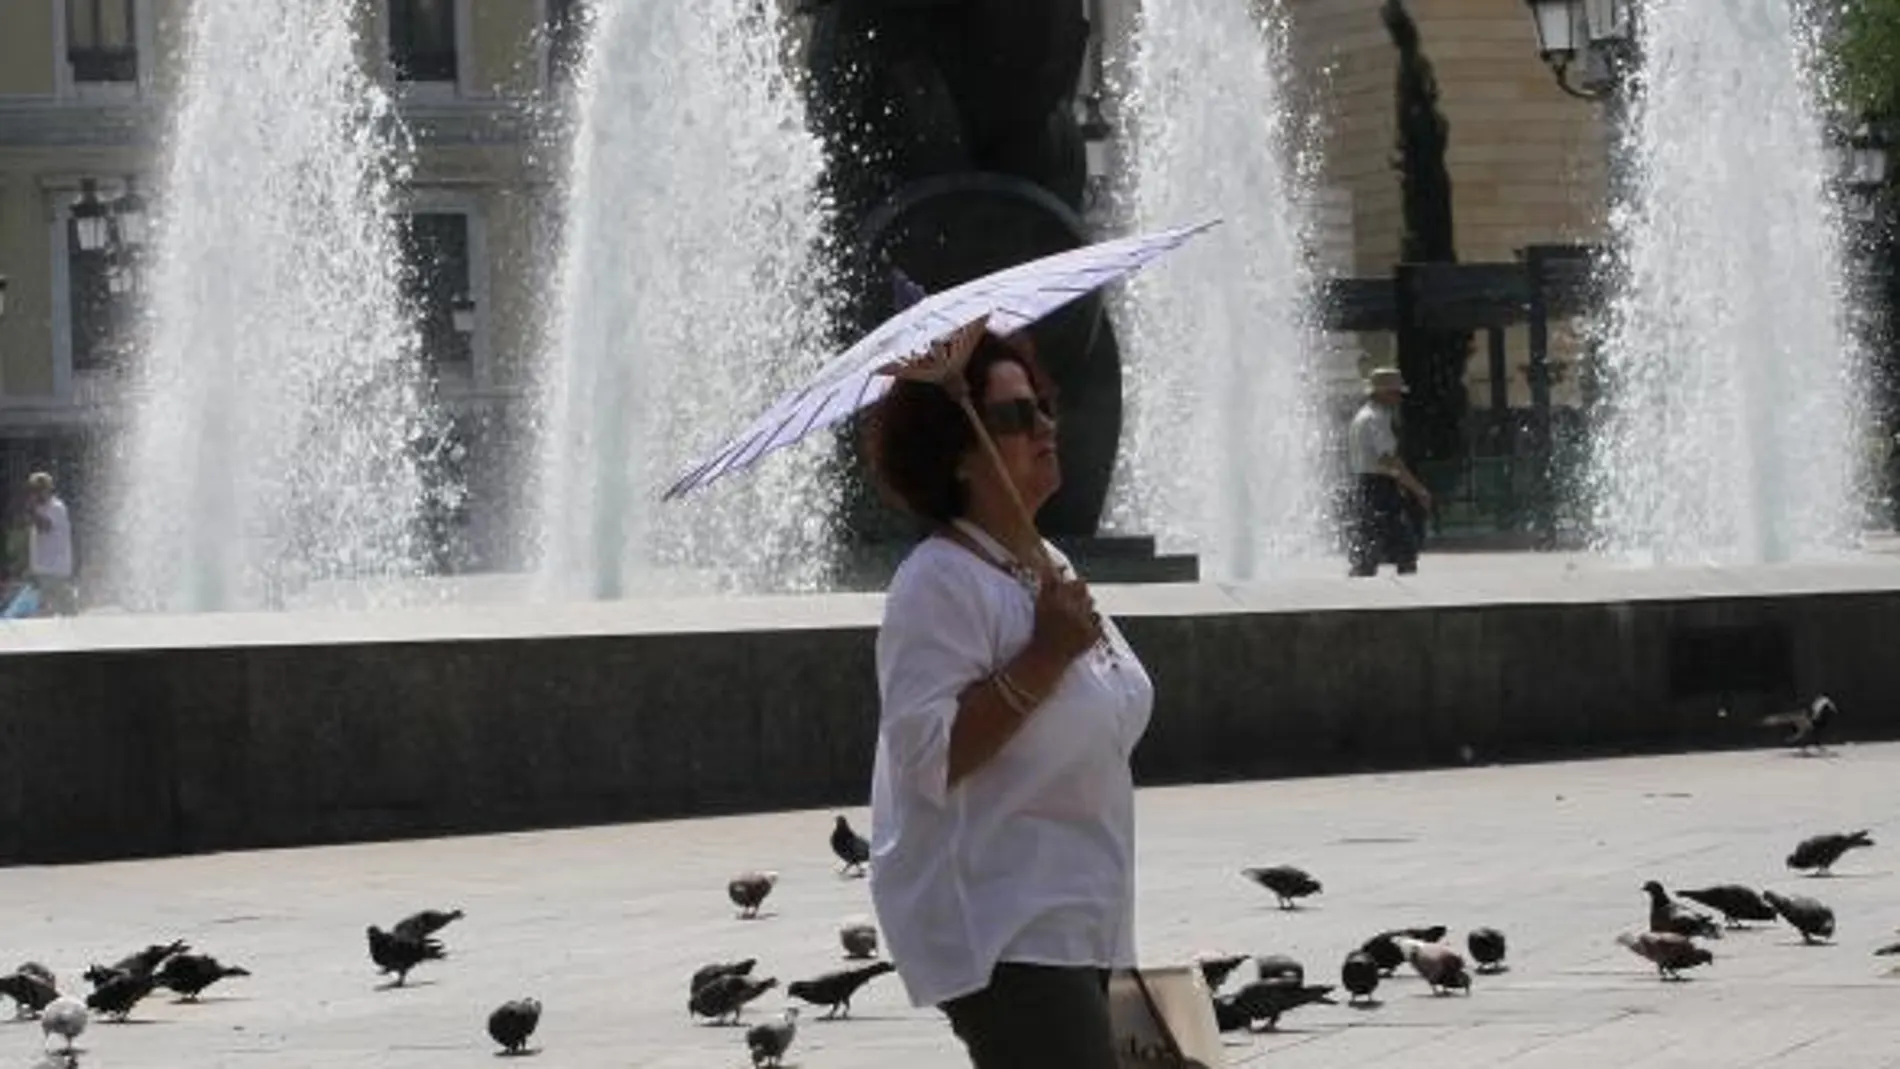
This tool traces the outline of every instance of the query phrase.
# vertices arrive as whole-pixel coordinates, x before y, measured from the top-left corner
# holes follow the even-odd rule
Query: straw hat
[[[1381,367],[1371,370],[1366,379],[1366,389],[1369,394],[1391,388],[1401,393],[1409,393],[1409,387],[1405,384],[1400,370],[1390,367]]]

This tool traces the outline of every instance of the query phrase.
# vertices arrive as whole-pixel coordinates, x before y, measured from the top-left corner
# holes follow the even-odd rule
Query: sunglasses
[[[1053,403],[1045,398],[1018,398],[1010,400],[990,403],[984,406],[984,422],[993,435],[1007,435],[1030,434],[1037,428],[1038,417],[1054,423],[1057,419]]]

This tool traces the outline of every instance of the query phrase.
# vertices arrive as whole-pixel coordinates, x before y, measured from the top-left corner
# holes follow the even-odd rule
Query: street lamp
[[[82,197],[72,206],[71,215],[80,251],[88,253],[98,253],[105,250],[111,239],[110,209],[97,196],[97,183],[93,178],[82,179]]]
[[[1534,23],[1541,58],[1550,66],[1560,88],[1570,95],[1589,100],[1603,100],[1619,90],[1633,45],[1631,0],[1526,0]],[[1579,59],[1583,60],[1581,77],[1575,75]]]
[[[472,297],[465,294],[456,297],[451,303],[451,325],[456,333],[466,336],[474,333],[476,322],[476,304]]]
[[[124,192],[112,203],[111,211],[118,247],[121,252],[132,253],[143,251],[149,240],[150,228],[146,201],[138,192],[135,176],[126,176]]]

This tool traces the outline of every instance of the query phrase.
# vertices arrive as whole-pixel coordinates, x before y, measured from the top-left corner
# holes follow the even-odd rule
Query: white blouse
[[[1149,721],[1153,683],[1111,620],[1102,620],[1114,656],[1099,646],[1075,659],[1047,699],[993,758],[947,790],[949,739],[961,692],[1016,656],[1028,644],[1034,622],[1034,597],[1015,578],[945,537],[920,542],[898,569],[890,586],[875,650],[882,712],[872,785],[871,894],[880,925],[913,1006],[932,1006],[985,988],[998,961],[1102,968],[1134,965],[1133,786],[1129,760]],[[1067,572],[1068,561],[1049,546],[1051,557]]]

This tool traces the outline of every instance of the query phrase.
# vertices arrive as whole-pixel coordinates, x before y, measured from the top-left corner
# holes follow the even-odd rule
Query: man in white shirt
[[[29,534],[28,559],[29,579],[38,591],[41,599],[41,613],[47,615],[70,615],[76,611],[76,600],[73,582],[74,560],[71,524],[66,504],[56,495],[54,478],[46,472],[35,472],[27,479]]]
[[[1398,369],[1378,368],[1368,376],[1368,399],[1355,415],[1348,429],[1348,457],[1354,484],[1353,514],[1349,532],[1350,576],[1358,577],[1374,576],[1382,560],[1394,564],[1401,575],[1417,572],[1418,545],[1406,516],[1404,495],[1410,494],[1424,510],[1430,508],[1432,495],[1401,460],[1394,418],[1407,388]]]

